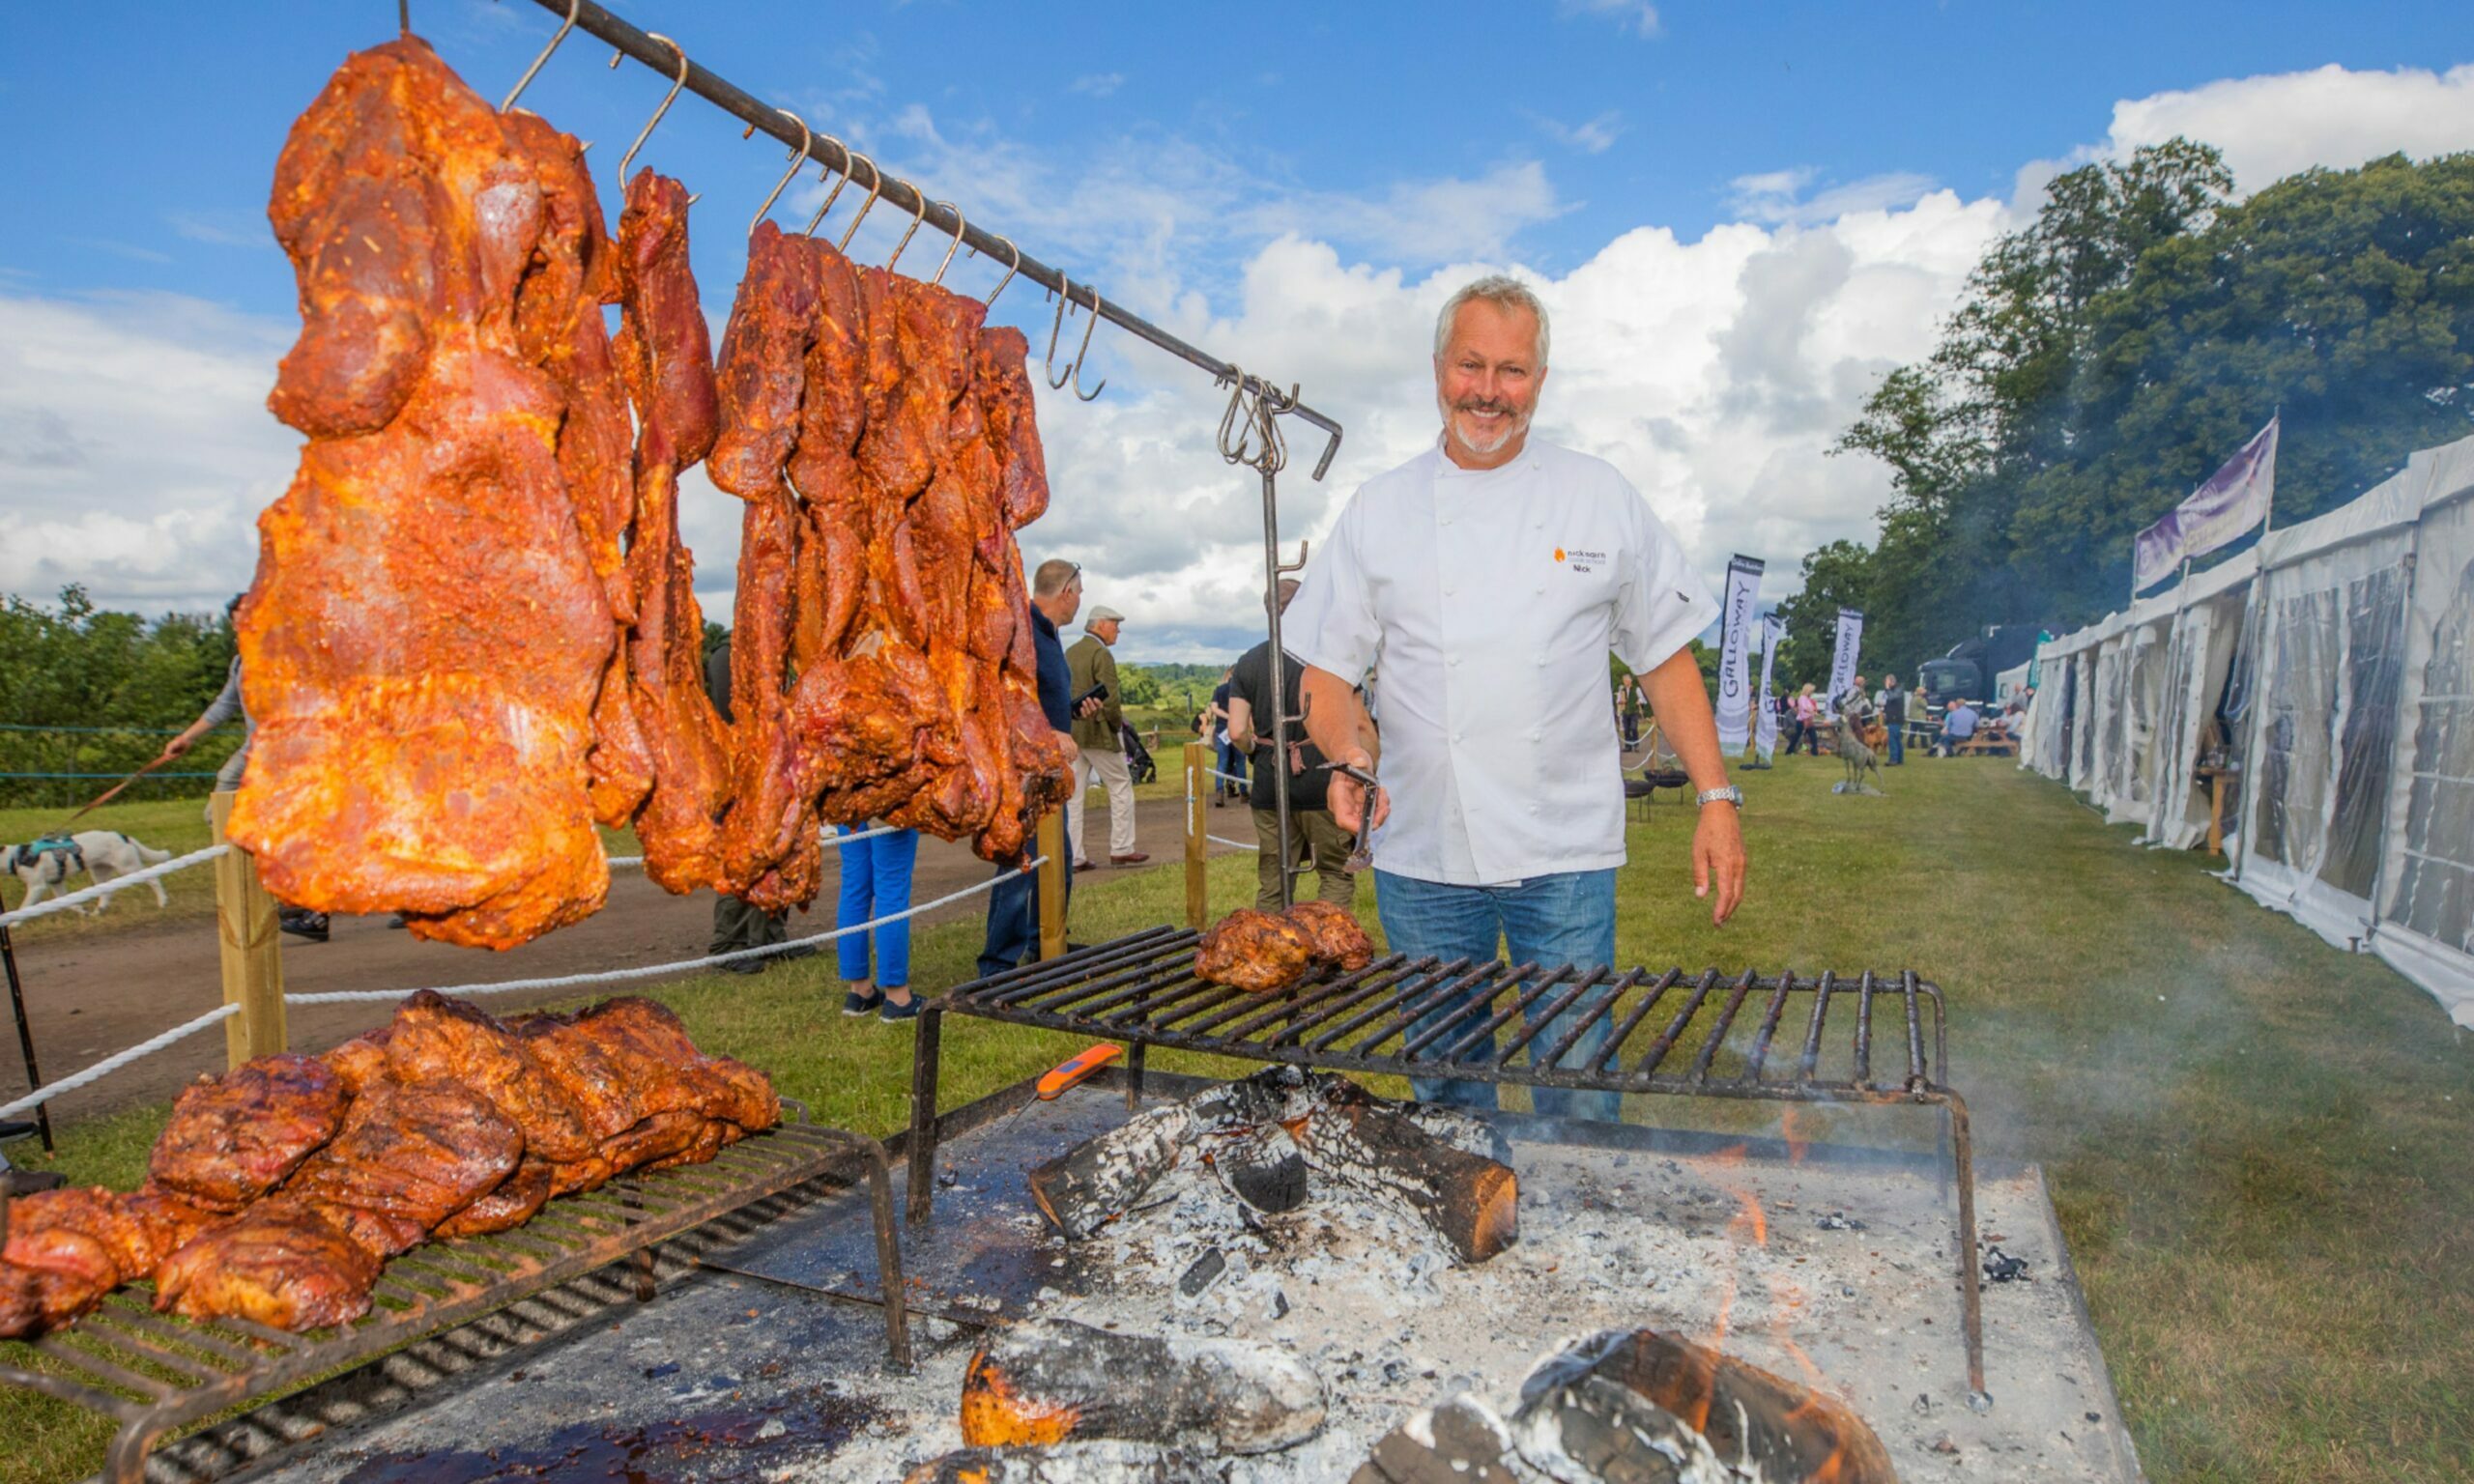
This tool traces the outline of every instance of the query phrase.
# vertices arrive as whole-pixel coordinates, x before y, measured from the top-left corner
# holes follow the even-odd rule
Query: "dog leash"
[[[115,797],[151,772],[175,759],[167,756],[158,757],[125,778],[78,809],[49,834],[56,835],[64,834],[77,819]]]

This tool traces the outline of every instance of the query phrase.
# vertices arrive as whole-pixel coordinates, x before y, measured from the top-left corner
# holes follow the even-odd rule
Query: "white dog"
[[[26,888],[21,907],[34,905],[48,895],[67,892],[66,882],[81,870],[88,872],[98,885],[170,858],[170,851],[149,847],[119,832],[95,830],[78,832],[64,842],[49,838],[31,843],[0,846],[0,870],[14,873]],[[168,899],[158,877],[147,881],[159,906],[168,906]],[[109,893],[80,909],[90,915],[100,912],[117,893]]]

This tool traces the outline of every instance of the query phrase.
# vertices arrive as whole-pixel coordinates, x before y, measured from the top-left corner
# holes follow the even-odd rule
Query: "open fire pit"
[[[2000,1401],[1979,1414],[1949,1366],[1949,1200],[1926,1158],[1842,1147],[1848,1115],[1796,1109],[1793,1143],[1500,1117],[1484,1121],[1517,1181],[1517,1239],[1472,1262],[1406,1197],[1307,1164],[1304,1198],[1280,1213],[1250,1205],[1218,1158],[1233,1130],[1192,1136],[1115,1219],[1071,1241],[1035,1199],[1030,1174],[1223,1087],[1153,1072],[1131,1117],[1113,1073],[1050,1103],[1021,1084],[941,1118],[935,1218],[906,1243],[918,1366],[898,1376],[868,1363],[875,1250],[867,1201],[855,1191],[791,1207],[735,1240],[706,1239],[702,1268],[647,1307],[620,1302],[571,1324],[554,1353],[506,1348],[410,1395],[420,1410],[335,1422],[307,1454],[255,1475],[287,1484],[556,1480],[615,1456],[640,1480],[1144,1479],[1255,1484],[1669,1476],[1611,1469],[1644,1459],[1602,1451],[1678,1417],[1709,1453],[1675,1444],[1711,1481],[1761,1477],[2131,1481],[2139,1476],[2036,1171],[1986,1171],[1980,1191],[1988,1240],[2028,1265],[2016,1280],[1986,1289],[1986,1339]],[[1145,1414],[1134,1424],[972,1455],[964,1399],[1005,1375],[1050,1418],[1058,1402]],[[1113,1388],[1022,1361],[1074,1325],[1108,1336],[1108,1353],[1149,1356]],[[1600,1473],[1541,1473],[1526,1461],[1553,1426],[1557,1444]],[[288,1434],[324,1404],[316,1392],[288,1405]]]

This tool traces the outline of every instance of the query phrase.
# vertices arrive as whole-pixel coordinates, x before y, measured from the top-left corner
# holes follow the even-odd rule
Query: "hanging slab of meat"
[[[404,911],[417,936],[503,949],[597,909],[608,887],[586,758],[596,699],[616,638],[612,609],[571,491],[560,439],[590,378],[548,373],[516,330],[521,291],[554,258],[583,296],[591,274],[572,262],[591,234],[557,232],[538,133],[514,129],[413,38],[354,55],[294,127],[280,160],[269,214],[300,278],[303,329],[269,400],[276,414],[310,436],[291,488],[261,518],[260,570],[238,618],[245,694],[259,729],[231,829],[280,899],[323,911]]]
[[[515,329],[525,352],[565,392],[565,414],[559,435],[559,461],[594,570],[616,619],[624,626],[636,618],[635,584],[623,557],[635,512],[628,411],[602,307],[619,300],[619,261],[578,142],[529,112],[504,114],[504,123],[539,166],[548,235],[557,250],[546,251],[517,290]],[[592,716],[592,742],[587,759],[595,819],[614,826],[628,822],[653,785],[654,763],[628,688],[623,645],[614,650],[605,669]]]
[[[635,455],[636,540],[627,560],[637,601],[637,621],[626,644],[630,694],[652,758],[653,785],[635,823],[648,876],[674,893],[712,886],[722,879],[721,824],[732,796],[726,730],[705,691],[703,674],[704,615],[694,592],[692,556],[678,531],[678,475],[714,448],[721,419],[706,328],[689,266],[686,191],[678,183],[645,170],[630,182],[619,232],[623,314],[618,356],[640,424]]]
[[[1196,979],[1231,985],[1258,993],[1278,990],[1301,979],[1315,958],[1315,941],[1309,932],[1286,917],[1242,908],[1229,914],[1203,933],[1197,945],[1194,971]]]
[[[718,487],[745,501],[732,647],[732,805],[722,839],[722,874],[735,892],[761,879],[791,848],[807,805],[791,774],[783,728],[800,517],[785,471],[796,442],[809,346],[815,337],[820,303],[819,260],[805,240],[784,235],[767,221],[751,237],[749,267],[734,301],[718,366],[721,428],[709,470]]]
[[[1034,397],[1027,369],[1027,340],[1018,328],[997,326],[983,332],[974,357],[975,381],[986,410],[985,435],[1000,456],[999,502],[1009,527],[1018,529],[1044,515],[1050,497],[1043,450],[1035,420]]]

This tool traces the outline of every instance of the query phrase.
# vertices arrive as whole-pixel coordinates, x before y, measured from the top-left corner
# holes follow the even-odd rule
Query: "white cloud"
[[[1126,79],[1121,72],[1088,73],[1078,77],[1069,86],[1068,91],[1095,98],[1105,98],[1110,96],[1122,86]]]
[[[1929,177],[1910,172],[1886,172],[1807,193],[1819,173],[1808,166],[1740,176],[1730,182],[1728,208],[1744,219],[1768,223],[1798,224],[1827,223],[1850,214],[1904,207],[1925,196],[1936,185]]]
[[[2418,158],[2474,149],[2474,64],[2459,65],[2442,73],[2409,67],[2389,71],[2353,71],[2333,64],[2307,71],[2216,80],[2195,88],[2115,101],[2105,141],[2073,151],[2065,159],[2030,161],[2019,171],[2014,197],[2017,211],[2032,214],[2053,176],[2092,159],[2125,159],[2139,147],[2181,136],[2217,146],[2234,174],[2237,189],[2246,195],[2312,165],[2345,170],[2400,151]]]
[[[101,602],[148,610],[213,610],[246,581],[255,561],[254,516],[288,481],[298,438],[263,409],[274,362],[295,333],[289,325],[238,315],[200,301],[169,295],[129,295],[80,300],[0,296],[0,590],[44,598],[71,582],[87,584]]]
[[[1577,125],[1567,125],[1555,119],[1539,117],[1539,124],[1548,136],[1567,146],[1591,155],[1600,154],[1611,148],[1623,131],[1620,111],[1608,110]]]
[[[1591,15],[1608,18],[1645,40],[1660,35],[1662,24],[1657,7],[1647,0],[1560,0],[1559,9],[1564,15]]]

